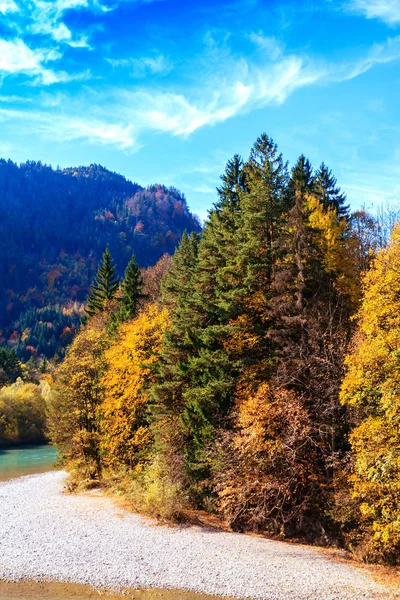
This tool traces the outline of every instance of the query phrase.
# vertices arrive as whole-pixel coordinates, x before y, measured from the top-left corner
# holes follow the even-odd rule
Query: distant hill
[[[185,197],[176,189],[157,184],[144,188],[99,165],[62,169],[54,169],[39,162],[29,161],[19,166],[9,160],[0,160],[0,343],[6,343],[16,348],[23,358],[28,359],[30,355],[52,356],[56,352],[60,352],[60,340],[67,342],[79,320],[75,308],[85,300],[100,258],[108,245],[121,275],[133,252],[142,268],[153,264],[166,252],[172,254],[184,230],[201,231],[199,220],[189,211]]]

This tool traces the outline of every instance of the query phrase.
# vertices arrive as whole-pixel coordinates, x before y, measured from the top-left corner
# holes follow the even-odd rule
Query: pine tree
[[[20,361],[15,351],[4,348],[0,348],[0,386],[9,383],[13,383],[19,378],[23,376],[22,366]]]
[[[339,218],[349,218],[349,206],[345,204],[346,202],[346,195],[337,185],[337,181],[329,168],[322,162],[314,177],[314,192],[324,207],[326,208],[330,207],[336,210]]]
[[[135,255],[133,255],[126,269],[123,281],[121,287],[121,293],[119,313],[119,322],[127,321],[135,317],[139,301],[142,296],[143,283],[140,269],[136,260]]]
[[[87,303],[86,314],[90,317],[99,312],[103,311],[107,302],[113,298],[118,290],[119,282],[115,272],[116,267],[113,263],[110,251],[107,247],[104,253],[93,283],[90,290]]]
[[[227,162],[225,172],[221,177],[222,185],[217,190],[219,197],[219,201],[214,205],[215,210],[222,210],[225,206],[229,206],[232,210],[238,206],[239,200],[240,192],[246,189],[246,180],[245,173],[243,169],[244,164],[242,158],[238,155],[234,155],[234,157]]]
[[[298,159],[292,170],[288,184],[288,196],[287,200],[288,208],[293,206],[296,193],[303,196],[312,193],[313,189],[313,170],[310,161],[302,154]]]

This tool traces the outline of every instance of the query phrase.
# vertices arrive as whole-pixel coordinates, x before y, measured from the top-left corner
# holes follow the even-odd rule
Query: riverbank
[[[269,540],[263,538],[196,527],[166,527],[118,508],[109,500],[103,497],[73,496],[61,493],[65,474],[59,471],[14,480],[0,484],[0,579],[21,580],[28,578],[87,584],[101,588],[115,589],[128,588],[155,588],[178,589],[239,598],[252,598],[261,600],[347,600],[400,598],[399,594],[392,592],[373,580],[367,571],[346,563],[335,561],[325,553],[313,548]]]

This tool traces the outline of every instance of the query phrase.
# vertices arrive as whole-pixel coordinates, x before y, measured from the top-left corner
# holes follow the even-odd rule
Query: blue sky
[[[394,203],[400,199],[400,0],[297,0],[293,1],[245,0],[0,0],[0,156],[19,161],[31,159],[62,166],[99,163],[144,185],[155,182],[178,186],[186,195],[191,209],[203,218],[215,199],[215,188],[227,160],[236,152],[247,158],[252,143],[262,131],[272,136],[291,165],[302,152],[317,167],[323,159],[332,169],[354,208],[379,202]]]

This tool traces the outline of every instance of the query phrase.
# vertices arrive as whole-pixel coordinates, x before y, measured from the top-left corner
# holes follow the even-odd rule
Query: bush
[[[30,383],[25,383],[19,378],[14,384],[4,387],[0,390],[0,445],[21,444],[29,444],[42,443],[47,440],[46,433],[46,403],[42,395],[40,386]]]

